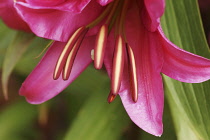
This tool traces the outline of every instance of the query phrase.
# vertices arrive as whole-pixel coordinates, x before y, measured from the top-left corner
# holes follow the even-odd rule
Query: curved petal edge
[[[161,28],[159,26],[158,30],[160,39],[162,43],[162,47],[164,52],[164,62],[163,67],[161,72],[166,75],[174,79],[182,82],[193,83],[198,83],[203,82],[210,79],[210,60],[206,58],[193,54],[182,49],[178,47],[172,43],[165,37]]]

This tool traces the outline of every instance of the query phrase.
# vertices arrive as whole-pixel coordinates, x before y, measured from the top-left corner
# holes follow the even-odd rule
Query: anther
[[[106,44],[107,40],[108,32],[108,27],[105,23],[105,25],[103,25],[100,29],[99,33],[97,35],[94,54],[94,65],[96,69],[101,69],[102,65],[103,65],[103,61],[104,57]]]
[[[68,80],[69,77],[71,72],[74,61],[76,57],[76,55],[81,44],[84,37],[86,33],[83,33],[83,35],[79,37],[79,38],[74,45],[68,56],[68,57],[66,61],[65,68],[63,70],[63,80]]]
[[[69,54],[75,43],[83,31],[84,31],[85,27],[80,27],[80,28],[76,30],[67,43],[62,52],[60,55],[55,68],[53,78],[54,80],[58,79],[63,69],[66,62],[66,60]]]
[[[128,57],[129,62],[128,63],[129,70],[130,82],[130,87],[132,100],[135,102],[137,102],[138,98],[138,85],[137,81],[136,66],[134,54],[132,48],[128,45],[126,45],[127,49]]]
[[[94,60],[94,49],[92,49],[91,52],[91,59]]]
[[[112,76],[111,87],[111,92],[115,95],[117,95],[119,91],[121,84],[122,77],[124,65],[124,42],[120,34],[119,36],[118,34],[115,46],[115,48],[113,62]]]
[[[108,98],[107,99],[108,103],[109,103],[113,102],[117,95],[115,95],[110,92]]]

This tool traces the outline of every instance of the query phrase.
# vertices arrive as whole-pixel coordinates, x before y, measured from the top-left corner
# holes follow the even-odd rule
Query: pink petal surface
[[[148,30],[153,32],[156,31],[158,26],[159,26],[160,22],[160,17],[163,15],[165,7],[165,0],[144,0],[145,8],[143,9],[142,16],[144,24],[147,28]]]
[[[97,2],[103,6],[107,5],[108,4],[114,0],[97,0]]]
[[[27,78],[22,85],[19,92],[20,95],[25,96],[27,101],[32,104],[39,104],[44,102],[52,98],[58,94],[72,82],[89,64],[92,61],[90,56],[90,52],[94,43],[95,37],[89,37],[85,39],[84,39],[83,43],[76,57],[72,70],[70,77],[67,81],[61,80],[62,75],[58,80],[53,80],[53,72],[58,58],[65,45],[65,43],[58,42],[54,42],[54,43],[49,49],[46,54],[42,59],[40,62],[32,72]]]
[[[22,2],[17,2],[15,5],[16,9],[17,7],[18,12],[21,16],[29,25],[31,29],[37,36],[46,38],[58,41],[66,42],[76,29],[77,29],[82,26],[84,26],[88,24],[96,18],[100,14],[103,9],[97,2],[94,1],[89,3],[87,7],[79,14],[74,14],[76,13],[62,11],[46,9],[32,9],[31,7],[27,7],[28,5]]]
[[[160,36],[163,48],[164,54],[164,64],[162,69],[162,73],[174,79],[178,80],[182,82],[193,83],[199,83],[210,79],[210,60],[197,55],[191,53],[181,49],[169,41],[164,35],[160,27],[158,29]]]
[[[46,5],[51,6],[55,6],[61,4],[65,2],[65,0],[24,0],[31,5],[37,6],[35,5],[42,6],[48,6]]]
[[[13,0],[1,0],[0,3],[0,17],[5,23],[5,24],[11,28],[19,30],[23,30],[27,32],[31,31],[30,30],[29,26],[25,23],[17,13],[17,11],[15,9],[13,4],[14,4]]]
[[[126,34],[129,44],[132,48],[134,52],[137,67],[138,87],[138,100],[135,104],[132,100],[129,89],[129,82],[128,73],[127,69],[124,70],[124,79],[123,79],[120,91],[120,96],[123,104],[128,114],[134,123],[141,128],[147,132],[157,136],[161,135],[163,131],[162,119],[164,99],[163,94],[163,90],[162,79],[160,73],[162,66],[163,60],[161,48],[161,43],[160,45],[157,32],[153,33],[147,31],[144,27],[140,20],[139,12],[137,7],[133,6],[130,10],[127,16],[126,23]],[[111,75],[112,63],[111,59],[113,54],[108,52],[106,55],[105,62],[108,73]],[[113,46],[114,42],[109,42],[109,50],[113,50]],[[126,63],[125,69],[127,65]]]
[[[54,9],[62,11],[67,11],[76,13],[80,13],[88,4],[91,0],[55,0],[57,1],[53,0],[26,0],[27,3],[23,2],[20,2],[23,0],[17,0],[17,2],[21,4],[26,6],[27,7],[34,9]]]

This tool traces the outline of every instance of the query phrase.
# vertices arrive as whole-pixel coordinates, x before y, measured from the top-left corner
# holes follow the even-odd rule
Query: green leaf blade
[[[208,81],[203,83],[197,84],[182,83],[164,76],[166,95],[172,111],[173,116],[178,137],[181,140],[188,134],[189,136],[193,134],[199,139],[203,140],[210,139],[210,110],[209,112],[210,104],[208,101],[210,98],[210,82]],[[206,39],[204,34],[199,12],[197,2],[196,0],[181,0],[179,1],[167,0],[166,6],[166,10],[165,14],[162,19],[162,23],[163,29],[169,39],[174,43],[180,47],[186,50],[191,52],[205,57],[210,58],[209,48],[207,44]],[[186,128],[186,134],[185,132],[180,132],[180,126],[181,127]],[[185,131],[185,129],[181,129],[183,131]]]
[[[115,102],[109,105],[104,98],[104,96],[99,97],[101,96],[92,95],[94,96],[90,97],[81,109],[78,115],[74,121],[74,122],[70,128],[65,138],[65,140],[72,139],[78,139],[95,140],[99,139],[101,140],[105,140],[109,139],[110,140],[114,140],[119,139],[122,133],[124,126],[126,126],[129,122],[129,121],[128,117],[123,109],[122,105],[119,100],[113,101]],[[103,104],[101,101],[104,100]]]
[[[9,77],[16,64],[21,57],[27,49],[29,45],[32,41],[34,39],[34,35],[32,34],[22,32],[18,32],[16,35],[16,36],[12,42],[9,46],[7,50],[3,64],[2,73],[2,84],[3,92],[5,99],[8,99],[8,83]]]

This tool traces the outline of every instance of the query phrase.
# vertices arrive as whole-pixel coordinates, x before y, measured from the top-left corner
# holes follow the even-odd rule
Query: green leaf
[[[192,84],[182,83],[169,78],[165,76],[164,77],[166,93],[169,104],[172,111],[173,116],[178,137],[180,139],[188,137],[187,140],[193,134],[199,139],[205,140],[210,139],[210,103],[209,101],[210,97],[210,81],[205,82],[200,84]],[[191,52],[205,57],[210,58],[209,49],[205,38],[198,8],[197,1],[195,0],[167,0],[166,7],[166,11],[161,21],[164,31],[168,38],[174,43],[180,47],[186,50]]]
[[[180,109],[176,106],[174,104],[177,104],[173,101],[175,100],[170,100],[171,104],[172,106],[173,104],[173,108],[172,111],[171,109],[173,115],[173,119],[176,124],[175,126],[177,131],[177,135],[179,140],[183,140],[187,139],[194,140],[200,140],[200,139],[196,133],[195,135],[196,131],[194,131],[190,125],[190,123],[186,121],[189,121],[184,118],[187,116],[183,117],[183,115],[180,111]],[[167,95],[170,96],[170,94]],[[169,97],[168,97],[169,99],[171,98]],[[169,90],[168,88],[167,90]],[[177,115],[178,114],[180,115]]]
[[[38,63],[42,57],[45,53],[42,53],[42,51],[44,51],[46,47],[51,41],[43,38],[36,37],[30,45],[26,52],[25,52],[15,68],[14,71],[19,74],[23,76],[27,76],[34,68]],[[26,66],[27,63],[27,68]],[[41,57],[40,55],[41,53]]]
[[[0,120],[0,139],[3,140],[22,140],[33,139],[33,133],[31,133],[33,129],[33,123],[35,118],[37,114],[36,107],[23,102],[15,102],[2,110],[1,109]]]
[[[18,32],[16,36],[12,42],[9,46],[7,50],[3,64],[2,73],[2,85],[4,96],[7,100],[8,98],[8,80],[11,73],[16,64],[26,50],[33,39],[34,37],[34,35],[32,34],[22,32]]]
[[[1,26],[0,31],[0,68],[2,68],[3,59],[5,55],[6,49],[11,41],[13,38],[14,40],[14,37],[16,33],[16,31],[8,29],[5,25],[6,24],[3,24],[0,20],[0,28]]]
[[[161,20],[161,23],[165,34],[170,40],[181,48],[182,48],[188,51],[205,57],[210,58],[209,49],[204,33],[199,11],[197,4],[197,0],[179,0],[175,1],[171,0],[166,0],[166,8],[165,13]]]
[[[191,128],[185,121],[185,120],[182,119],[181,116],[179,116],[175,119],[180,119],[176,121],[178,122],[177,126],[178,132],[177,130],[178,135],[178,139],[181,140],[189,140],[187,139],[192,140],[202,140],[202,138],[197,137],[197,136],[193,130]]]

